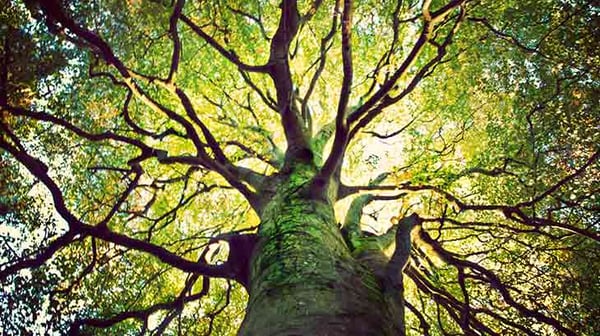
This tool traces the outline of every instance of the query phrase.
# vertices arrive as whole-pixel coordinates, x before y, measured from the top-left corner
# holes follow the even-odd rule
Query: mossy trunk
[[[398,318],[387,306],[381,283],[369,269],[353,258],[341,234],[335,218],[332,204],[328,199],[312,196],[302,176],[293,176],[283,182],[275,195],[266,206],[261,215],[260,237],[253,256],[249,291],[250,297],[245,319],[238,335],[262,336],[267,335],[398,335],[394,320]]]

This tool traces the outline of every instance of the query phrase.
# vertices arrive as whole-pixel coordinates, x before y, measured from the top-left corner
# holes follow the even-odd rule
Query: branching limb
[[[203,281],[202,290],[195,294],[188,294],[199,277],[199,274],[194,274],[187,280],[183,290],[182,290],[177,298],[173,301],[155,304],[145,309],[132,311],[126,311],[107,319],[91,318],[76,320],[71,326],[70,333],[77,336],[80,332],[80,328],[87,326],[98,328],[108,328],[127,319],[136,319],[142,321],[147,321],[150,316],[156,312],[162,310],[179,310],[187,303],[198,300],[207,295],[210,288],[210,277],[203,277]]]
[[[454,254],[444,249],[439,242],[431,238],[425,230],[419,230],[419,237],[421,241],[429,246],[446,262],[460,269],[470,269],[473,275],[463,275],[465,276],[475,278],[486,282],[491,288],[497,290],[506,303],[517,310],[522,316],[533,318],[541,322],[548,324],[567,335],[573,336],[576,334],[566,327],[559,321],[538,311],[530,309],[522,304],[516,301],[510,293],[508,289],[496,274],[480,265],[474,262],[457,258]],[[460,324],[460,320],[456,321]]]
[[[565,63],[564,59],[559,60],[555,58],[550,54],[545,53],[541,47],[547,38],[560,27],[566,24],[570,20],[581,15],[582,15],[582,10],[588,10],[584,6],[577,10],[565,15],[563,19],[553,27],[550,28],[536,43],[529,45],[521,40],[516,36],[510,34],[496,27],[485,17],[468,17],[467,20],[483,26],[496,37],[513,45],[525,53],[537,55],[549,61],[557,64],[561,64]],[[567,61],[566,63],[576,69],[585,73],[590,73],[591,69],[576,65],[574,62]]]
[[[580,167],[572,173],[566,176],[557,182],[551,187],[542,193],[534,197],[529,201],[517,203],[514,207],[527,207],[532,205],[538,202],[547,197],[571,181],[584,173],[586,169],[596,162],[600,157],[600,150],[596,150],[594,154]]]
[[[110,140],[134,146],[138,148],[149,157],[153,156],[152,153],[156,153],[156,150],[137,139],[132,138],[120,135],[112,132],[94,133],[89,132],[63,119],[46,112],[40,111],[33,111],[17,107],[7,106],[2,106],[2,109],[13,115],[50,123],[60,126],[77,135],[91,141],[105,141]]]
[[[227,263],[231,269],[234,275],[234,279],[244,286],[247,290],[249,289],[250,271],[250,263],[254,248],[258,240],[258,236],[255,234],[242,234],[238,232],[233,232],[220,235],[212,239],[211,242],[226,241],[229,246],[229,253]]]
[[[159,133],[147,130],[139,126],[132,118],[129,109],[130,102],[133,95],[131,91],[129,91],[123,106],[122,115],[124,119],[127,124],[134,132],[143,136],[148,136],[158,140],[162,140],[169,136],[175,136],[181,138],[186,138],[186,136],[173,128],[169,128]]]
[[[321,38],[319,53],[319,57],[310,64],[302,75],[304,78],[313,67],[318,66],[310,80],[308,88],[303,98],[303,101],[307,101],[310,97],[316,87],[316,83],[325,67],[326,55],[330,49],[332,45],[332,40],[337,30],[339,17],[340,13],[339,8],[341,0],[336,0],[332,13],[331,26],[329,30],[325,36]]]
[[[135,73],[129,70],[115,54],[107,43],[95,33],[79,25],[71,18],[65,14],[60,3],[55,0],[44,1],[39,3],[49,22],[61,25],[80,38],[86,41],[90,49],[101,57],[108,64],[114,66],[123,79],[123,81],[135,96],[152,109],[161,114],[164,114],[172,120],[182,125],[186,131],[186,135],[191,139],[200,155],[204,155],[204,145],[192,124],[187,120],[150,97],[134,80]]]
[[[352,201],[346,214],[344,223],[342,227],[342,232],[347,242],[352,250],[356,249],[361,245],[363,245],[360,240],[367,239],[379,239],[379,237],[365,237],[362,231],[360,222],[362,217],[364,208],[374,200],[380,199],[378,196],[371,194],[365,194],[357,197]],[[368,184],[375,186],[381,183],[387,178],[388,174],[384,173],[379,175]],[[391,199],[398,199],[404,195],[396,195]],[[381,249],[385,249],[389,244],[381,245]],[[382,239],[387,241],[386,238],[380,238]]]
[[[538,230],[543,227],[554,228],[566,231],[571,232],[596,241],[600,241],[600,234],[592,228],[583,228],[565,223],[561,223],[551,218],[543,218],[539,217],[534,214],[529,215],[526,209],[545,200],[573,180],[582,176],[600,157],[600,151],[596,151],[588,160],[572,173],[564,177],[555,183],[543,192],[531,198],[531,200],[517,203],[513,205],[489,204],[470,204],[463,201],[460,198],[438,186],[424,185],[413,185],[406,183],[394,186],[395,185],[340,186],[338,194],[340,198],[357,192],[377,190],[384,191],[398,190],[419,192],[420,191],[428,191],[436,193],[457,206],[459,211],[495,211],[500,213],[506,218],[521,224],[531,227],[536,231],[542,232]],[[500,170],[494,170],[490,171],[477,169],[463,173],[479,173],[494,176],[503,172]]]
[[[257,24],[259,27],[262,36],[265,40],[269,41],[271,40],[266,31],[262,21],[260,7],[259,5],[259,11],[258,16],[249,13],[235,8],[227,4],[227,8],[234,13],[242,16]]]
[[[254,72],[267,73],[269,68],[269,64],[265,65],[255,66],[257,65],[249,65],[239,60],[239,58],[235,52],[228,50],[216,41],[215,39],[205,32],[197,25],[187,16],[184,14],[180,16],[180,20],[184,22],[193,32],[205,41],[212,47],[228,60],[235,65],[241,70],[245,71]]]
[[[577,227],[547,219],[527,215],[522,209],[534,203],[524,202],[513,206],[507,205],[501,205],[469,204],[464,202],[454,195],[446,191],[439,187],[424,185],[419,186],[406,184],[396,187],[400,190],[417,191],[422,191],[427,190],[432,191],[441,195],[449,201],[453,203],[458,207],[460,211],[496,211],[500,212],[507,218],[523,224],[537,228],[542,227],[553,227],[572,232],[600,242],[600,234],[594,231]],[[583,173],[583,168],[559,181],[555,186],[566,183],[569,180]],[[543,192],[544,198],[550,194]],[[593,157],[597,157],[597,152]],[[589,165],[592,162],[588,161]]]
[[[248,155],[243,158],[250,158],[250,157],[258,159],[274,168],[279,169],[280,163],[274,155],[264,154],[258,152],[252,148],[238,141],[233,140],[231,141],[226,141],[224,144],[227,146],[233,146],[238,148]],[[241,166],[237,169],[240,170]],[[254,174],[258,174],[255,171]]]
[[[239,72],[245,82],[253,91],[257,93],[265,105],[275,112],[279,112],[275,99],[271,96],[269,92],[266,93],[261,89],[258,86],[252,79],[248,73],[240,69]]]
[[[443,324],[440,319],[440,312],[439,307],[442,306],[450,318],[455,321],[465,335],[479,335],[479,334],[501,336],[501,335],[493,330],[488,326],[480,321],[474,316],[470,316],[468,321],[470,329],[462,329],[460,312],[463,308],[464,304],[443,288],[438,287],[430,281],[414,267],[410,266],[405,271],[406,275],[408,275],[420,291],[429,294],[435,302],[438,307],[438,326],[443,329]],[[470,328],[472,328],[478,331],[478,333],[474,333]]]
[[[441,9],[436,12],[435,20],[427,21],[426,16],[427,11],[424,8],[425,26],[421,34],[415,45],[401,66],[393,76],[391,76],[390,80],[398,76],[391,85],[389,89],[373,103],[373,98],[377,96],[389,81],[385,83],[379,91],[362,106],[352,113],[349,119],[354,125],[351,130],[349,137],[353,138],[358,131],[366,126],[387,107],[393,105],[411,93],[424,78],[431,74],[435,67],[440,64],[447,53],[447,48],[452,42],[453,38],[465,16],[465,12],[460,6],[462,1],[453,1],[447,5],[447,10],[441,11]],[[437,54],[422,67],[416,73],[408,84],[400,93],[393,97],[389,94],[392,90],[397,88],[396,81],[412,66],[427,43],[434,45],[437,49]],[[460,7],[460,13],[455,18],[453,27],[441,43],[436,42],[433,36],[434,31],[432,26],[434,22],[443,21],[453,8]],[[365,110],[365,106],[370,106],[366,109]]]
[[[73,242],[76,235],[72,229],[51,242],[36,256],[32,258],[20,260],[0,270],[0,282],[2,282],[9,276],[17,273],[21,270],[30,268],[34,269],[40,267],[49,260],[60,250]]]
[[[419,321],[423,336],[429,336],[429,329],[431,328],[424,315],[415,307],[410,303],[410,302],[406,301],[404,303],[407,308],[416,316]]]
[[[312,117],[308,107],[308,102],[325,67],[327,51],[331,48],[332,44],[331,41],[334,36],[337,29],[338,21],[340,0],[336,0],[333,12],[331,28],[325,37],[322,38],[319,53],[319,57],[309,68],[307,72],[316,64],[318,64],[317,68],[312,76],[305,94],[301,101],[301,109],[304,120],[307,125],[308,131],[312,133]],[[322,150],[319,152],[313,154],[322,156]]]
[[[55,253],[67,244],[75,235],[90,236],[122,246],[150,254],[167,264],[185,271],[215,277],[230,278],[234,275],[228,265],[220,265],[214,266],[203,263],[192,262],[173,253],[164,248],[145,241],[135,239],[119,233],[113,232],[102,226],[94,226],[84,223],[74,216],[67,207],[61,190],[55,182],[48,174],[48,168],[44,163],[22,150],[0,138],[0,147],[8,152],[27,169],[32,175],[43,183],[50,192],[56,211],[69,225],[69,232],[51,244],[49,248],[38,257],[29,261],[25,261],[17,266],[16,270],[28,267],[38,267],[50,258]],[[4,273],[9,274],[5,269]]]
[[[177,122],[185,128],[186,134],[193,142],[197,151],[197,155],[202,161],[202,165],[221,174],[229,183],[243,194],[254,207],[258,205],[256,197],[240,180],[234,166],[228,161],[211,132],[198,117],[188,97],[182,89],[162,80],[146,77],[131,71],[116,57],[108,44],[96,34],[80,26],[64,13],[60,5],[53,0],[39,4],[49,20],[59,23],[76,35],[88,42],[92,47],[97,49],[101,57],[109,64],[114,66],[123,78],[124,82],[134,95],[152,108],[167,115],[170,119]],[[142,77],[160,84],[178,97],[188,116],[200,129],[215,157],[213,160],[205,150],[205,146],[192,123],[148,96],[133,79]]]
[[[415,122],[418,118],[419,117],[414,117],[407,123],[399,129],[391,133],[383,135],[373,131],[364,131],[365,134],[369,134],[377,138],[382,139],[388,139],[393,137],[403,132]]]
[[[423,18],[423,27],[418,38],[410,52],[399,67],[364,104],[350,114],[348,122],[353,125],[370,110],[375,107],[380,100],[387,96],[389,92],[393,89],[397,82],[415,62],[431,38],[434,31],[434,25],[438,22],[444,19],[447,14],[453,9],[461,5],[465,1],[451,1],[445,6],[434,13],[430,13],[429,8],[431,1],[424,1],[422,6]]]

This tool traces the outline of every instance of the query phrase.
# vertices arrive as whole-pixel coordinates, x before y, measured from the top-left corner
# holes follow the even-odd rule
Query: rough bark
[[[384,285],[376,274],[354,257],[342,236],[334,215],[332,202],[326,199],[314,197],[307,187],[317,170],[308,166],[297,168],[282,181],[276,193],[261,213],[262,222],[259,231],[259,241],[254,251],[249,290],[250,297],[246,317],[240,330],[239,335],[398,335],[393,322],[399,318],[388,307],[384,293]]]

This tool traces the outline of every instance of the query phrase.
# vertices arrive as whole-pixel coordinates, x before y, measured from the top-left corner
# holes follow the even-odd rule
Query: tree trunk
[[[261,225],[259,231],[259,240],[253,255],[249,292],[250,296],[245,319],[238,335],[398,335],[399,313],[386,304],[383,287],[379,277],[353,257],[340,232],[331,201],[314,196],[306,190],[310,177],[295,173],[281,183],[275,195],[265,207],[261,215]]]

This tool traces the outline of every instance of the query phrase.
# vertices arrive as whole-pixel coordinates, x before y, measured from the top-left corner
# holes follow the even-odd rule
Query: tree
[[[224,334],[265,335],[589,335],[599,331],[599,256],[599,97],[598,8],[594,1],[372,1],[366,0],[322,1],[83,1],[47,1],[3,2],[0,86],[0,145],[2,184],[0,192],[2,306],[0,320],[5,334]]]

